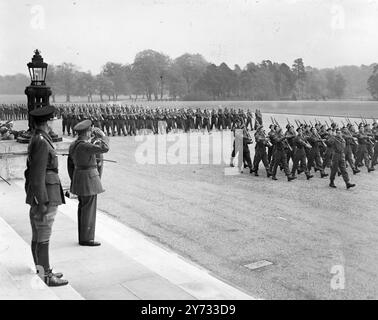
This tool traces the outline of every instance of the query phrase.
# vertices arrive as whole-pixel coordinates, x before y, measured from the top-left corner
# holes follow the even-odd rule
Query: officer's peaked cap
[[[92,123],[92,121],[90,120],[86,120],[79,122],[74,128],[75,131],[83,131],[87,130],[91,127]]]

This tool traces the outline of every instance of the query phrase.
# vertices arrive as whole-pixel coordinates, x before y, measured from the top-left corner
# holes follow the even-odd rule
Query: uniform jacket
[[[51,205],[59,205],[65,202],[63,191],[58,173],[58,159],[51,137],[46,132],[37,129],[31,139],[28,148],[27,168],[25,171],[25,179],[26,203],[32,205],[41,203]]]
[[[71,179],[71,183],[70,192],[79,196],[89,196],[98,194],[104,192],[97,167],[96,155],[108,152],[109,148],[109,139],[106,137],[99,139],[100,142],[96,144],[92,144],[92,143],[79,137],[76,141],[72,142],[69,148],[69,154],[67,168],[68,166],[68,172]]]

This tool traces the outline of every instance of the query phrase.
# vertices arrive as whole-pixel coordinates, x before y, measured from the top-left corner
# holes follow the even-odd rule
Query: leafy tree
[[[75,91],[77,91],[76,87],[77,83],[77,73],[78,67],[71,63],[64,63],[62,64],[57,66],[55,75],[56,73],[57,84],[56,86],[59,92],[65,94],[66,96],[66,102],[70,102],[70,98],[72,94],[73,95]]]
[[[102,73],[106,78],[112,82],[113,101],[114,100],[118,100],[118,96],[125,93],[127,90],[126,83],[127,83],[125,66],[119,63],[108,62],[103,66],[102,71]]]
[[[105,101],[103,99],[104,94],[105,95],[107,95],[110,101],[110,98],[113,94],[113,83],[106,77],[102,74],[100,74],[96,76],[96,85],[98,92],[100,96],[101,102]]]
[[[295,89],[297,96],[298,96],[302,99],[304,95],[304,89],[306,77],[306,73],[304,65],[303,60],[302,58],[299,58],[294,61],[294,63],[292,67],[292,71],[295,77]]]
[[[165,78],[168,74],[168,71],[171,64],[170,58],[164,54],[151,50],[144,50],[146,51],[139,52],[136,56],[132,67],[133,77],[134,82],[137,86],[141,85],[143,88],[148,100],[151,101],[153,94],[157,100],[160,85],[161,85],[162,78],[165,82]]]
[[[198,54],[193,54],[185,53],[185,54],[175,59],[174,62],[175,67],[179,69],[183,78],[185,79],[186,87],[186,94],[190,94],[192,91],[195,84],[202,76],[204,74],[209,63],[204,59],[202,55]]]
[[[96,80],[94,76],[88,71],[89,72],[78,72],[77,75],[77,94],[81,96],[85,94],[88,98],[88,102],[93,102],[93,98],[92,97],[96,90],[97,86]]]
[[[339,73],[337,73],[335,78],[334,91],[336,97],[340,99],[343,95],[345,90],[346,85],[346,81],[343,76]]]
[[[374,100],[378,100],[378,64],[377,64],[374,66],[373,73],[369,78],[367,82],[368,84],[368,89],[372,96]]]

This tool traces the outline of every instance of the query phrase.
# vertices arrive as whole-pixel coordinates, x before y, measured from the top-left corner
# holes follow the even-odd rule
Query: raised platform
[[[82,247],[77,244],[77,204],[76,200],[66,199],[68,204],[60,206],[53,230],[51,241],[51,252],[50,262],[54,270],[64,273],[65,278],[70,281],[70,286],[50,289],[38,282],[39,278],[34,275],[32,257],[28,246],[31,236],[28,214],[29,206],[24,203],[23,180],[13,181],[11,187],[0,181],[1,206],[0,211],[0,270],[5,270],[6,281],[0,281],[0,298],[31,299],[82,299],[102,299],[143,300],[156,299],[160,300],[227,299],[254,299],[251,296],[213,276],[205,269],[189,261],[153,242],[143,235],[111,218],[99,210],[97,214],[96,239],[102,242],[101,247]],[[30,280],[39,283],[36,289],[30,285]],[[8,276],[13,269],[17,277]],[[41,284],[44,291],[36,291],[33,297],[33,290],[39,290]],[[21,283],[18,279],[24,279]],[[18,289],[11,289],[18,286]]]

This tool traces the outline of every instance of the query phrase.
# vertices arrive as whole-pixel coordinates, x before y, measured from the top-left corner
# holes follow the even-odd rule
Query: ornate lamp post
[[[30,112],[35,109],[41,107],[50,105],[49,100],[50,95],[51,96],[52,92],[50,87],[46,86],[45,80],[46,78],[48,64],[44,62],[42,57],[38,49],[34,51],[34,56],[32,57],[32,61],[27,64],[31,81],[30,86],[26,87],[25,92],[27,97],[28,113],[28,130],[17,139],[18,142],[23,143],[28,143],[31,137],[34,126],[32,118],[30,116]],[[53,142],[62,141],[60,137],[51,130],[49,134],[53,138]]]

